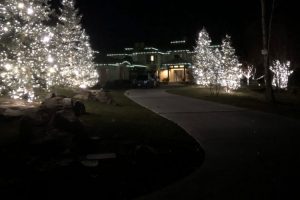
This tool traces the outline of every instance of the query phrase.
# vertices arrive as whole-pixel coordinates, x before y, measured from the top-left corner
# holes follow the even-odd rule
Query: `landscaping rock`
[[[78,116],[82,115],[86,113],[86,111],[85,107],[83,103],[79,101],[73,101],[72,106],[72,108],[75,114]]]
[[[85,108],[83,103],[79,101],[72,100],[74,99],[54,96],[51,98],[49,98],[44,101],[39,108],[28,111],[22,119],[20,125],[20,132],[22,140],[24,144],[29,145],[35,149],[35,151],[57,153],[61,153],[69,151],[69,149],[77,145],[78,139],[83,135],[84,129],[82,124],[78,117],[78,115],[85,113]]]
[[[82,130],[82,125],[80,121],[76,115],[73,111],[74,110],[61,110],[56,112],[53,120],[54,122],[55,123],[50,126],[53,126],[62,130],[71,132],[75,133],[81,130]]]
[[[86,167],[97,167],[99,165],[99,161],[97,160],[85,160],[81,161],[81,164]]]
[[[99,102],[104,103],[110,104],[112,103],[112,99],[108,94],[108,93],[103,90],[91,90],[92,95],[95,100]]]
[[[0,110],[0,114],[1,118],[7,119],[11,119],[20,118],[24,115],[24,111],[22,110],[16,109],[4,108]]]
[[[82,94],[78,94],[72,97],[75,99],[76,99],[84,101],[89,100],[89,95]]]
[[[97,101],[101,103],[113,104],[113,101],[110,95],[102,89],[99,90],[83,90],[81,91],[73,97],[74,99],[83,100],[83,101],[88,100]]]
[[[30,144],[42,143],[42,141],[44,141],[47,136],[47,130],[49,122],[51,119],[51,115],[44,110],[42,109],[38,109],[36,110],[32,110],[25,115],[21,120],[20,127],[20,132],[21,138],[23,143]]]
[[[61,97],[52,97],[54,98],[49,98],[44,100],[41,105],[41,108],[52,112],[63,109],[64,107],[63,99],[65,98]]]

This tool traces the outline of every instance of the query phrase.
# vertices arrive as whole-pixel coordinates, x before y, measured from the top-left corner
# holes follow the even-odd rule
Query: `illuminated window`
[[[151,55],[150,60],[152,62],[156,61],[155,60],[154,55]]]

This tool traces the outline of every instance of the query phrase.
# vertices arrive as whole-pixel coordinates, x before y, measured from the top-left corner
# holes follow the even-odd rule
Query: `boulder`
[[[111,104],[112,103],[112,99],[108,94],[108,93],[103,90],[91,90],[92,95],[96,101],[103,103]]]
[[[15,118],[19,118],[23,116],[24,115],[24,111],[19,109],[15,109],[5,108],[7,109],[2,109],[0,113],[1,116],[2,114],[2,117],[8,119]]]
[[[78,116],[85,114],[86,114],[86,111],[85,106],[82,102],[78,101],[73,101],[72,108],[75,114]]]
[[[55,112],[59,110],[73,110],[77,116],[79,116],[86,113],[85,111],[85,107],[83,103],[81,101],[71,98],[59,97],[55,96],[52,98],[45,99],[45,101],[41,104],[41,108],[48,111],[49,112]]]
[[[44,100],[41,105],[41,108],[49,111],[54,112],[54,111],[63,109],[64,105],[63,100],[65,98],[61,97],[52,97],[54,98],[49,98]]]
[[[31,144],[42,143],[45,139],[46,136],[47,138],[47,131],[49,123],[51,120],[51,114],[50,114],[43,109],[35,109],[37,110],[32,110],[25,115],[21,120],[20,125],[20,135],[23,143],[27,144]]]
[[[81,100],[84,101],[89,100],[90,96],[89,98],[89,95],[83,94],[78,94],[74,96],[73,95],[73,99]]]
[[[70,98],[59,97],[55,96],[56,97],[49,98],[44,101],[39,108],[28,111],[21,120],[20,127],[20,132],[21,138],[24,144],[34,147],[35,151],[47,152],[48,151],[55,153],[61,152],[59,153],[65,152],[73,146],[77,146],[76,145],[73,138],[78,138],[82,137],[84,130],[83,126],[81,122],[77,116],[85,112],[85,108],[83,103],[79,101],[75,101]]]
[[[86,100],[99,101],[97,102],[111,104],[113,102],[112,99],[107,92],[106,92],[102,89],[99,90],[83,90],[79,91],[79,93],[74,96],[73,95],[73,99],[81,100],[85,101]]]
[[[73,111],[74,110],[60,110],[55,113],[53,120],[53,124],[50,125],[53,126],[58,129],[74,133],[78,133],[77,132],[82,130],[82,125],[80,121],[76,115]]]

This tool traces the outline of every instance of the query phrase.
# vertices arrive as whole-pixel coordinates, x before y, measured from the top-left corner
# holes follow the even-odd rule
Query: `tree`
[[[289,76],[294,72],[291,70],[290,69],[290,61],[285,62],[287,63],[281,62],[279,60],[275,60],[274,62],[273,60],[273,64],[270,69],[273,73],[273,78],[272,85],[278,88],[283,89],[287,89],[288,85]]]
[[[43,43],[41,39],[47,30],[43,22],[48,20],[50,9],[49,10],[48,0],[16,1],[18,0],[4,0],[0,2],[0,18],[1,22],[0,29],[1,53],[0,62],[2,84],[1,89],[6,91],[12,98],[25,98],[32,101],[35,97],[34,93],[38,90],[47,90],[47,85],[45,79],[49,62],[47,61],[48,53],[47,48]]]
[[[222,86],[225,86],[227,92],[229,92],[236,89],[240,87],[240,83],[242,74],[242,72],[240,68],[241,63],[240,65],[238,58],[235,53],[235,49],[233,48],[231,42],[232,44],[231,39],[229,35],[226,35],[224,39],[222,41],[221,50],[222,54],[221,63],[223,71],[222,84]]]
[[[193,58],[193,69],[192,71],[194,79],[196,84],[204,86],[209,86],[210,84],[209,70],[210,68],[213,64],[215,62],[213,52],[211,46],[211,40],[208,33],[204,27],[200,32],[196,43],[196,47],[194,48],[195,54]]]
[[[217,48],[213,49],[215,50],[212,49],[213,55],[211,58],[211,66],[209,67],[207,71],[207,75],[209,83],[211,93],[217,95],[218,95],[221,89],[222,83],[222,82],[224,79],[224,69],[222,63],[221,65],[222,55],[219,49]]]
[[[78,11],[75,7],[75,0],[62,0],[62,6],[60,9],[61,14],[56,29],[56,38],[58,46],[56,50],[57,54],[57,57],[60,68],[63,72],[60,76],[64,77],[62,82],[60,84],[69,86],[74,87],[79,87],[84,88],[95,85],[98,80],[98,76],[97,72],[95,68],[94,59],[94,52],[91,47],[89,40],[89,38],[84,30],[81,25],[82,16],[78,15]]]
[[[204,28],[199,34],[199,37],[197,41],[197,45],[195,48],[195,55],[193,59],[194,63],[193,70],[193,76],[195,80],[196,84],[204,86],[209,86],[213,94],[218,94],[221,88],[221,87],[225,87],[226,91],[229,92],[240,87],[240,81],[242,74],[237,56],[235,55],[235,51],[231,44],[230,36],[226,35],[225,39],[223,39],[220,52],[219,47],[215,47],[211,46],[211,41],[208,34]]]
[[[243,73],[243,75],[247,80],[247,86],[251,85],[250,84],[250,79],[254,77],[255,75],[255,69],[253,65],[247,65],[247,68],[243,70],[242,75]]]
[[[17,99],[22,98],[31,101],[38,97],[41,92],[47,92],[55,86],[67,86],[84,88],[95,85],[98,79],[98,75],[93,62],[93,52],[90,45],[88,36],[82,28],[80,22],[81,18],[74,6],[74,1],[70,0],[63,0],[62,5],[61,14],[58,26],[50,25],[53,20],[50,16],[53,10],[51,10],[47,0],[25,0],[21,1],[15,0],[2,0],[0,3],[0,66],[0,87],[1,93],[6,93],[13,98]]]

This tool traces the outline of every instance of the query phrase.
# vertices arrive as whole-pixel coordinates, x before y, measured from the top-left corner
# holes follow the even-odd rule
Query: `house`
[[[151,77],[157,77],[162,82],[178,83],[179,82],[188,82],[191,80],[190,75],[192,64],[193,51],[189,50],[185,40],[179,41],[171,41],[167,50],[163,50],[153,47],[147,47],[142,43],[136,43],[133,48],[125,48],[121,53],[111,53],[106,55],[101,59],[99,59],[98,70],[100,74],[100,80],[101,84],[105,84],[107,82],[120,80],[129,81],[133,80],[140,74],[147,74]]]

